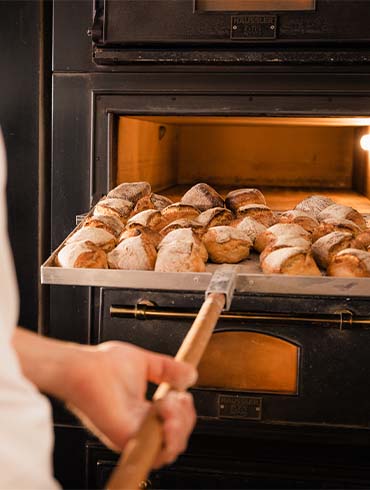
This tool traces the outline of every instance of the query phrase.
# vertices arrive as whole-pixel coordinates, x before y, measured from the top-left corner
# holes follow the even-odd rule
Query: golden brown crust
[[[162,216],[164,221],[163,227],[173,221],[181,219],[187,219],[191,220],[195,219],[200,215],[200,211],[196,208],[194,206],[182,203],[175,203],[168,206],[161,211]]]
[[[312,241],[314,242],[321,237],[335,231],[339,231],[345,233],[349,233],[355,236],[361,232],[361,229],[353,222],[349,220],[341,219],[343,220],[331,219],[328,218],[320,223],[320,224],[312,234]]]
[[[276,274],[320,276],[321,274],[310,252],[298,247],[291,247],[287,248],[281,248],[272,252],[262,261],[261,266],[264,273],[271,274]]]
[[[162,228],[163,224],[163,219],[160,211],[153,209],[148,209],[150,210],[145,210],[131,217],[127,222],[126,229],[134,228],[149,227],[154,230],[158,230]]]
[[[108,261],[110,268],[126,270],[153,270],[154,268],[156,257],[156,251],[154,245],[143,237],[142,233],[141,235],[128,238],[122,241],[113,251],[108,254]]]
[[[66,243],[68,244],[80,241],[88,241],[107,252],[111,250],[116,246],[117,240],[115,236],[109,232],[101,228],[89,227],[82,227],[69,237]]]
[[[260,190],[253,188],[244,188],[235,190],[228,193],[225,200],[226,207],[235,212],[241,207],[250,204],[257,204],[266,205],[266,201],[264,196]]]
[[[207,249],[208,254],[212,262],[219,263],[237,263],[245,259],[249,256],[250,250],[252,244],[247,233],[230,226],[218,226],[216,227],[211,227],[203,237],[203,242]]]
[[[274,244],[277,240],[284,241],[286,245],[283,246],[293,246],[289,245],[289,241],[295,239],[299,237],[303,238],[307,241],[310,241],[310,235],[304,228],[299,225],[292,223],[278,223],[268,228],[263,232],[258,234],[254,243],[254,248],[259,252],[261,252],[267,247]]]
[[[327,273],[329,276],[346,277],[370,277],[370,253],[366,251],[350,248],[339,251],[330,261],[327,269]]]
[[[329,206],[336,203],[330,198],[325,196],[319,195],[312,195],[304,199],[296,205],[295,209],[300,210],[306,212],[316,218],[319,213]]]
[[[323,211],[319,213],[317,217],[319,221],[326,221],[327,219],[342,220],[349,220],[353,222],[360,228],[363,230],[366,229],[366,223],[363,217],[358,211],[351,207],[338,204],[333,204],[333,205],[326,207]]]
[[[86,219],[85,223],[84,223],[83,227],[94,227],[103,229],[112,234],[113,234],[117,239],[124,229],[124,225],[120,219],[116,216],[100,215],[92,216]]]
[[[170,243],[177,242],[184,244],[185,247],[187,243],[188,244],[193,244],[195,250],[200,256],[205,263],[208,258],[208,254],[205,246],[198,234],[194,232],[191,228],[180,228],[175,230],[170,231],[162,240],[159,245],[159,248],[167,247]]]
[[[119,243],[128,238],[142,235],[144,239],[148,241],[153,244],[153,246],[157,248],[159,244],[162,239],[162,237],[160,233],[147,227],[141,227],[139,228],[131,228],[123,231],[119,238]]]
[[[229,225],[233,219],[233,215],[231,211],[225,208],[221,207],[214,207],[203,212],[199,215],[196,221],[205,228],[224,225]]]
[[[276,223],[276,218],[274,214],[271,209],[264,205],[258,204],[250,204],[239,207],[237,211],[237,217],[242,218],[247,216],[254,219],[262,224],[267,227],[271,226]]]
[[[160,272],[205,272],[205,264],[199,252],[199,248],[194,243],[178,241],[174,241],[164,246],[160,246],[155,267],[155,271]]]
[[[116,198],[123,199],[129,201],[134,205],[142,198],[150,194],[151,192],[151,185],[147,182],[135,182],[131,183],[122,183],[110,191],[107,196],[109,198]]]
[[[370,246],[370,229],[368,229],[360,233],[356,236],[356,240],[362,244],[365,249],[368,249]]]
[[[184,228],[191,228],[194,232],[198,234],[202,234],[204,231],[204,227],[196,221],[194,220],[182,219],[177,220],[173,221],[166,226],[162,228],[160,232],[162,236],[164,236],[174,230]]]
[[[363,249],[362,244],[355,239],[352,235],[348,233],[338,232],[333,232],[329,234],[322,237],[315,242],[312,247],[312,252],[314,257],[316,261],[321,267],[326,268],[331,259],[335,255],[340,251],[347,248],[356,248]]]
[[[220,194],[218,194],[215,189],[205,183],[198,183],[189,189],[182,197],[181,202],[185,204],[189,204],[194,206],[202,212],[215,207],[224,207],[224,201]]]
[[[67,268],[108,268],[107,260],[107,256],[105,252],[90,241],[77,241],[65,245],[59,252],[56,259],[56,265]]]
[[[307,232],[312,233],[319,225],[318,220],[306,212],[297,209],[295,210],[289,210],[283,213],[279,217],[279,222],[283,224],[296,224],[304,228]]]
[[[133,206],[132,203],[126,200],[117,198],[104,198],[97,203],[94,209],[94,216],[102,215],[106,215],[110,216],[112,215],[118,217],[125,224],[131,212]]]

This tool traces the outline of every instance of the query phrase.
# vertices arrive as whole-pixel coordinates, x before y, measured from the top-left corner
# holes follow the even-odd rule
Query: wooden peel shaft
[[[146,479],[161,448],[163,442],[162,425],[153,409],[148,414],[136,436],[129,441],[122,456],[107,485],[107,490],[137,489],[142,481]],[[177,360],[187,362],[195,367],[197,367],[211,337],[214,328],[225,305],[225,295],[220,293],[212,293],[207,297],[175,357]],[[172,389],[168,383],[161,383],[157,389],[152,400],[158,400],[164,396]]]

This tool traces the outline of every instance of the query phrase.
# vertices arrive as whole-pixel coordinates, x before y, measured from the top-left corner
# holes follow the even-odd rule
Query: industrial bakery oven
[[[305,2],[299,12],[267,10],[271,18],[254,11],[221,12],[215,8],[223,2],[151,2],[167,9],[176,28],[159,29],[154,14],[142,15],[149,2],[108,2],[93,9],[89,2],[57,2],[54,7],[54,42],[51,230],[53,251],[59,246],[81,218],[104,195],[120,182],[145,180],[151,183],[153,190],[176,200],[194,183],[207,182],[224,195],[232,188],[260,187],[272,208],[281,211],[291,208],[304,197],[313,193],[327,194],[337,202],[353,206],[365,215],[370,214],[370,176],[368,153],[360,148],[360,139],[370,128],[370,82],[366,33],[360,27],[370,7],[366,2],[358,2],[358,17],[347,1],[340,3],[345,13],[356,17],[336,31],[335,2]],[[175,465],[151,476],[151,483],[155,488],[368,487],[370,481],[369,450],[369,365],[370,279],[318,278],[264,275],[257,269],[240,274],[231,310],[222,316],[200,368],[200,378],[194,393],[199,420],[188,450]],[[86,343],[121,340],[174,355],[201,303],[214,266],[205,273],[163,274],[143,271],[90,270],[60,269],[48,261],[42,271],[42,282],[50,284],[49,301],[45,303],[45,334]],[[80,486],[84,474],[88,488],[102,486],[117,457],[78,429],[78,423],[56,409],[56,466],[68,486]],[[175,36],[185,24],[180,21],[188,5],[187,25],[204,34],[204,43],[188,32],[188,39]],[[230,35],[236,21],[242,23],[245,36]],[[248,34],[251,22],[258,25],[259,38]],[[278,31],[266,40],[266,21]],[[128,37],[135,18],[139,39]],[[72,469],[66,478],[66,458]]]

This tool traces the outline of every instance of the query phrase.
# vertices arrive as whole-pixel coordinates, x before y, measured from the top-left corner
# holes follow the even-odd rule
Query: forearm
[[[34,333],[18,327],[15,331],[13,338],[13,345],[18,355],[22,370],[25,376],[37,386],[39,390],[62,399],[65,399],[67,395],[66,390],[70,380],[71,374],[76,358],[84,347],[78,344],[64,342],[40,336]]]

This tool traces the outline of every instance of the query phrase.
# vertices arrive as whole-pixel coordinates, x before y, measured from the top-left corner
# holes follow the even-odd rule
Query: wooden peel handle
[[[147,477],[161,448],[163,442],[162,425],[154,410],[150,410],[139,431],[128,443],[117,467],[113,472],[107,486],[107,490],[138,489],[140,485]],[[220,293],[212,293],[207,297],[175,357],[178,360],[186,362],[197,367],[206,348],[225,303],[225,295]],[[152,400],[158,400],[164,396],[171,390],[171,385],[162,382],[157,389]]]

